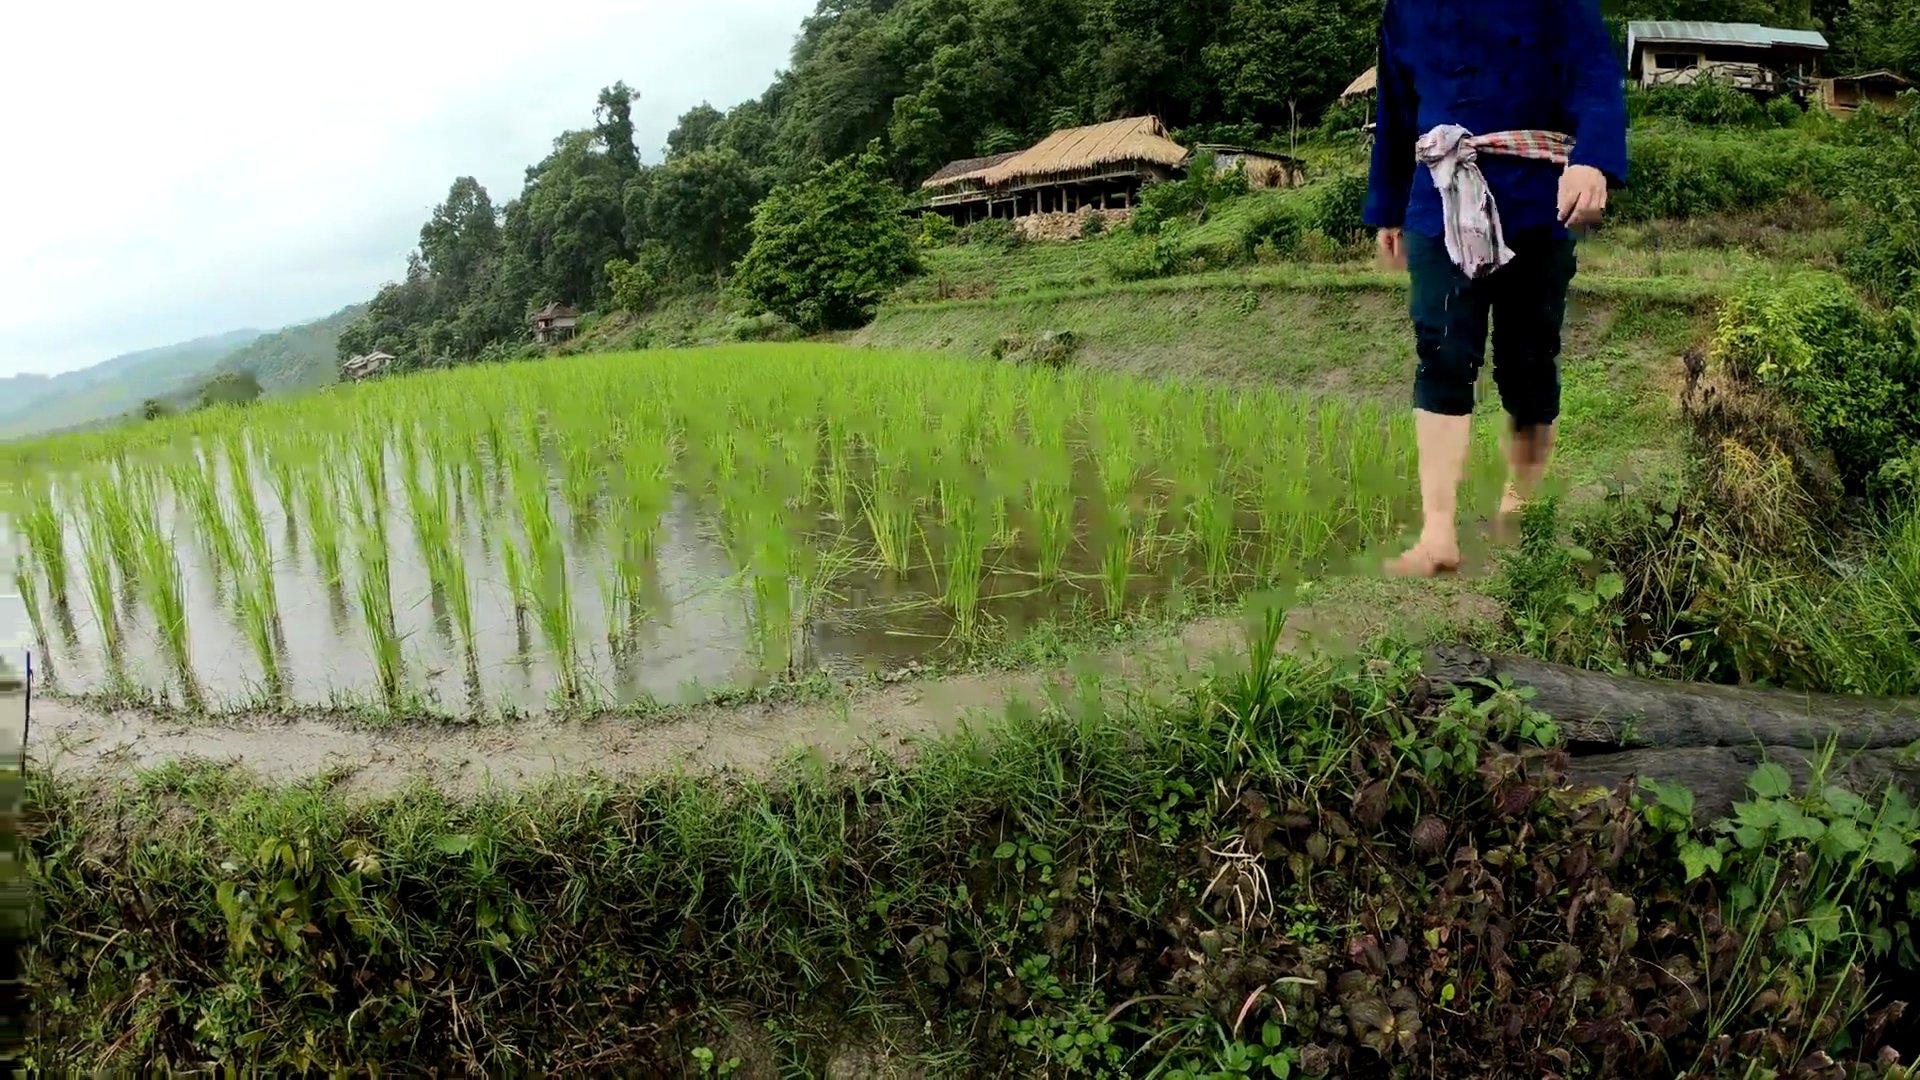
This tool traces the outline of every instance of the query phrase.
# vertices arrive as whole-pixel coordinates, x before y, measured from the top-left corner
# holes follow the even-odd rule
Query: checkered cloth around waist
[[[1422,136],[1416,143],[1415,157],[1429,169],[1441,197],[1446,244],[1451,258],[1469,278],[1484,277],[1508,263],[1514,255],[1505,244],[1497,206],[1476,160],[1481,153],[1547,161],[1566,166],[1575,140],[1561,133],[1536,130],[1515,130],[1476,136],[1457,125],[1439,125]]]

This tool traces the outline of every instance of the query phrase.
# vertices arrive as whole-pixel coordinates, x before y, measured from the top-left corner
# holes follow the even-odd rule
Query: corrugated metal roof
[[[1687,21],[1633,21],[1628,26],[1630,45],[1635,42],[1744,45],[1756,47],[1793,47],[1826,50],[1830,45],[1820,32],[1767,27],[1758,24]]]

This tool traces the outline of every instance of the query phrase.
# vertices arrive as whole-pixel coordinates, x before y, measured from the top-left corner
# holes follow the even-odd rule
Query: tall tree
[[[680,155],[705,150],[713,146],[726,116],[705,101],[680,115],[675,126],[667,136],[666,154],[669,158]]]
[[[420,232],[420,253],[429,274],[455,298],[464,298],[475,284],[483,267],[499,256],[500,234],[496,213],[486,190],[474,177],[466,176],[454,181],[445,200],[437,206]]]
[[[683,264],[693,269],[716,274],[725,270],[745,252],[750,237],[748,230],[759,195],[750,167],[742,157],[730,150],[700,150],[675,157],[657,171],[650,196],[648,218],[652,235],[665,242]]]
[[[595,132],[616,170],[623,175],[630,175],[639,169],[639,157],[634,138],[635,132],[632,117],[633,104],[640,98],[639,92],[630,88],[621,80],[599,92]]]

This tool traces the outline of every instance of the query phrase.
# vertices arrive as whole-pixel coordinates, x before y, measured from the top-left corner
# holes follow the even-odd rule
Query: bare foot
[[[1503,498],[1499,509],[1493,520],[1491,533],[1495,543],[1502,545],[1513,545],[1518,543],[1521,537],[1521,516],[1525,503],[1509,493]]]
[[[1457,572],[1461,561],[1457,546],[1446,547],[1421,541],[1406,553],[1385,563],[1384,570],[1389,577],[1425,579]]]

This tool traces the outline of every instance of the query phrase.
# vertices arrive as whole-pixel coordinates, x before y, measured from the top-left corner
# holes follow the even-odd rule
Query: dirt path
[[[1205,673],[1218,661],[1240,652],[1245,637],[1239,620],[1219,619],[1191,623],[1175,635],[1116,648],[1050,671],[974,673],[855,688],[821,702],[703,706],[661,722],[618,720],[575,722],[544,720],[474,727],[354,727],[321,719],[258,717],[229,721],[190,720],[131,711],[104,712],[45,698],[33,704],[31,760],[57,774],[112,783],[164,762],[193,760],[232,763],[274,783],[331,775],[343,791],[371,798],[423,783],[454,793],[529,786],[559,775],[727,771],[764,773],[801,752],[841,761],[869,752],[898,754],[921,740],[955,731],[971,720],[1000,713],[1010,701],[1041,702],[1086,677],[1110,679],[1166,698]],[[1350,640],[1378,630],[1388,616],[1382,614],[1323,616],[1302,610],[1289,623],[1288,639],[1298,640],[1304,628]],[[1486,600],[1463,592],[1451,599],[1442,621],[1455,624],[1489,614]]]

